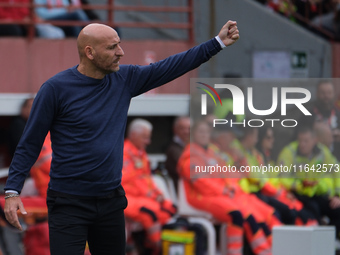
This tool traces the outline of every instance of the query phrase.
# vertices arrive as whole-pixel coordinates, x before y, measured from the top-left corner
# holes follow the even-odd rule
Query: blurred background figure
[[[0,3],[7,3],[13,5],[9,7],[0,7],[0,20],[11,21],[29,21],[30,11],[29,7],[15,7],[14,4],[28,4],[31,2],[28,0],[1,0]],[[61,39],[65,37],[63,30],[50,24],[36,24],[35,28],[37,36],[41,38],[54,39]],[[13,24],[2,24],[0,27],[0,36],[27,36],[27,28],[25,25]]]
[[[32,106],[34,99],[33,97],[28,98],[22,103],[20,111],[20,115],[14,118],[10,125],[8,133],[8,147],[11,159],[13,157],[16,147],[19,142],[27,121],[29,117]],[[2,252],[6,255],[24,255],[24,248],[22,242],[23,234],[15,229],[6,224],[1,226],[0,231],[1,232],[0,239],[0,245]],[[33,182],[29,183],[30,189],[31,189]]]
[[[312,19],[312,24],[316,26],[319,26],[326,30],[327,30],[332,33],[339,39],[340,37],[340,1],[338,0],[332,0],[328,1],[332,9],[327,11],[327,12],[317,16],[316,17]]]
[[[257,150],[262,154],[263,158],[265,164],[270,164],[274,165],[275,164],[271,154],[274,147],[274,133],[273,128],[272,128],[268,126],[264,126],[259,128],[258,139],[256,146]]]
[[[339,161],[340,159],[340,112],[337,108],[335,104],[336,96],[335,92],[334,85],[331,81],[325,80],[318,83],[317,88],[316,99],[315,103],[309,111],[313,114],[310,116],[304,116],[300,118],[299,122],[299,126],[313,127],[316,122],[322,122],[326,124],[331,128],[333,135],[333,142],[330,147],[332,152]]]
[[[88,9],[84,9],[84,11],[89,19],[92,20],[100,20],[100,18],[94,10]],[[73,5],[78,6],[84,5],[85,6],[90,5],[89,1],[87,0],[69,0]],[[117,33],[119,34],[118,31]],[[115,29],[116,31],[116,28]]]
[[[181,155],[183,151],[185,146],[189,143],[190,139],[190,117],[181,116],[176,118],[173,125],[173,131],[174,135],[172,140],[166,151],[166,159],[165,166],[167,171],[169,175],[173,181],[177,191],[177,186],[179,178],[177,170],[177,166],[178,160]]]
[[[25,7],[0,7],[0,19],[2,20],[13,21],[22,21],[28,18],[29,14],[29,9]],[[0,35],[3,36],[25,36],[27,32],[25,26],[16,24],[1,24],[0,27]],[[1,0],[0,3],[12,3],[10,4],[19,3],[29,3],[29,1],[27,0],[17,0],[13,1],[9,0]]]
[[[329,224],[336,226],[337,239],[340,237],[340,201],[338,196],[339,194],[339,179],[334,177],[332,174],[328,175],[324,175],[324,178],[320,177],[321,173],[315,173],[320,175],[318,176],[312,174],[320,168],[322,168],[322,172],[335,173],[330,171],[331,166],[336,166],[338,162],[326,146],[318,142],[314,130],[310,127],[304,127],[299,129],[298,133],[297,140],[291,143],[284,148],[280,154],[278,160],[279,165],[287,166],[291,165],[307,167],[315,170],[306,175],[307,174],[299,176],[297,171],[298,178],[291,177],[282,179],[282,184],[288,189],[293,192],[296,197],[304,204],[304,207],[314,214],[315,218],[321,223],[321,218],[326,215],[330,220]]]
[[[21,106],[20,115],[15,118],[14,119],[11,123],[9,128],[8,141],[10,156],[13,157],[17,144],[18,144],[24,129],[27,121],[29,117],[32,106],[34,99],[33,97],[26,99]]]
[[[40,7],[35,9],[37,16],[41,19],[45,21],[51,20],[74,21],[89,21],[89,19],[85,12],[81,9],[79,5],[70,4],[69,0],[35,0],[35,4],[43,5],[47,5],[47,7]],[[82,28],[81,26],[59,26],[64,32],[67,37],[77,37]],[[69,8],[72,6],[77,8]]]
[[[330,127],[327,123],[323,122],[316,122],[314,126],[315,133],[318,143],[325,145],[329,150],[332,150],[334,140],[332,131]]]
[[[212,214],[217,220],[228,224],[225,235],[232,241],[227,242],[226,247],[228,254],[242,255],[243,245],[243,235],[245,235],[254,254],[271,254],[270,242],[254,217],[248,210],[244,210],[245,208],[241,201],[234,196],[233,188],[229,186],[223,178],[206,178],[211,174],[203,169],[208,167],[206,166],[217,165],[223,166],[226,163],[210,147],[211,130],[206,121],[197,121],[192,128],[192,141],[186,146],[184,151],[178,162],[178,170],[180,175],[183,180],[186,197],[190,205],[198,209],[206,211]],[[201,171],[196,171],[198,167]],[[190,178],[195,174],[195,178]]]
[[[125,211],[125,216],[129,219],[141,223],[146,232],[145,247],[149,250],[147,254],[158,254],[160,251],[161,229],[162,225],[166,224],[175,213],[176,209],[171,200],[166,200],[163,194],[156,186],[152,178],[149,161],[145,149],[150,144],[151,140],[152,127],[151,123],[143,119],[135,119],[129,124],[127,138],[124,143],[124,151],[122,177],[122,185],[125,190],[128,201],[128,205]]]
[[[278,219],[274,208],[262,201],[256,196],[249,192],[249,183],[247,177],[248,173],[235,173],[234,172],[222,174],[220,178],[224,177],[224,181],[228,187],[232,187],[233,195],[233,200],[239,201],[238,206],[243,215],[252,214],[259,225],[263,230],[270,243],[272,237],[271,233],[273,226],[281,225],[281,223]],[[235,164],[234,159],[238,160],[237,155],[235,158],[235,153],[229,153],[235,149],[233,145],[236,137],[235,135],[237,132],[240,136],[240,131],[236,127],[227,124],[223,125],[220,125],[213,129],[212,134],[212,142],[209,146],[217,155],[223,159],[226,166],[231,166],[236,167],[237,171],[240,171],[240,168],[244,167],[246,163],[239,165]]]
[[[28,255],[34,255],[38,254],[45,255],[49,254],[48,228],[46,215],[42,214],[37,216],[38,217],[31,220],[38,223],[28,226],[25,232],[20,232],[6,224],[0,227],[0,245],[3,255],[19,255],[23,254]],[[35,164],[32,168],[31,177],[27,178],[21,193],[24,205],[35,205],[34,199],[40,197],[43,202],[40,212],[44,210],[47,190],[49,179],[49,175],[52,156],[52,150],[51,146],[50,135],[48,134],[46,138],[40,154]],[[20,138],[22,133],[28,120],[34,99],[33,96],[23,101],[20,113],[20,116],[16,117],[11,124],[9,132],[9,144],[12,149],[11,154],[12,156]]]
[[[271,177],[266,180],[267,185],[274,191],[272,192],[267,192],[263,190],[255,194],[265,202],[272,206],[279,212],[282,222],[286,224],[293,225],[303,225],[314,226],[318,225],[316,218],[312,213],[305,208],[301,202],[297,200],[293,193],[285,188],[281,182],[281,178],[284,178],[288,176],[281,176],[280,173],[272,172],[267,176]],[[271,155],[275,143],[274,132],[273,128],[269,126],[263,126],[259,128],[258,141],[256,145],[257,150],[262,154],[265,165],[275,167],[276,164],[274,160]]]

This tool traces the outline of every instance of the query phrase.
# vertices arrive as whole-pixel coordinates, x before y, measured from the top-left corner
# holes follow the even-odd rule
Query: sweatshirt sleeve
[[[46,136],[49,130],[56,111],[56,99],[54,90],[51,85],[46,83],[42,86],[34,100],[31,112],[22,136],[16,150],[11,164],[9,170],[9,175],[6,183],[5,190],[15,190],[20,193],[26,178],[29,172],[39,155]]]
[[[131,77],[128,83],[133,98],[154,88],[158,87],[171,81],[196,68],[207,61],[213,56],[217,54],[222,48],[215,38],[194,47],[184,52],[176,54],[158,62],[145,66],[130,66],[130,70],[128,76]]]

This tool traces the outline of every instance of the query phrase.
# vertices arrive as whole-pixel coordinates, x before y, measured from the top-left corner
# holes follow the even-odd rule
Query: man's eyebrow
[[[121,43],[121,41],[114,43],[107,46],[109,49],[109,47],[113,47]]]

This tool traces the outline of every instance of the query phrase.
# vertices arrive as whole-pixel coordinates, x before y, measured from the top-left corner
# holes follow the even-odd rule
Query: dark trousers
[[[295,224],[295,222],[297,215],[296,211],[290,209],[288,206],[274,198],[263,194],[260,192],[256,192],[258,193],[255,193],[259,199],[260,199],[266,203],[274,208],[279,215],[280,220],[285,224]]]
[[[50,246],[51,255],[83,255],[87,240],[92,255],[121,255],[125,254],[125,242],[126,244],[124,210],[127,205],[127,200],[121,186],[116,195],[104,198],[82,198],[66,195],[49,190],[47,198],[47,203],[49,216],[48,220],[49,224]]]
[[[306,208],[302,208],[302,209],[298,211],[294,209],[290,209],[289,206],[272,197],[264,195],[259,192],[255,194],[263,201],[275,208],[275,210],[279,213],[280,217],[280,220],[285,224],[292,225],[296,224],[296,219],[298,218],[305,224],[310,220],[316,220],[316,218],[314,214]]]
[[[330,201],[328,197],[329,196],[316,196],[310,197],[303,195],[295,194],[298,199],[303,203],[305,207],[311,211],[320,222],[321,217],[325,215],[329,217],[330,221],[329,225],[334,225],[336,228],[336,233],[338,240],[340,237],[340,208],[332,209],[330,206]]]

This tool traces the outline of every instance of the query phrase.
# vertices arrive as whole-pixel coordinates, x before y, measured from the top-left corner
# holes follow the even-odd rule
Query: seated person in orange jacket
[[[193,126],[192,133],[193,140],[185,149],[179,160],[178,169],[180,175],[184,182],[184,186],[188,202],[195,208],[206,211],[212,214],[215,219],[228,224],[226,229],[227,243],[227,254],[241,255],[243,247],[243,237],[244,233],[249,242],[254,254],[258,255],[271,254],[270,242],[266,237],[264,232],[253,215],[239,199],[234,196],[233,187],[229,187],[225,179],[221,178],[221,175],[217,173],[211,174],[206,171],[208,167],[218,165],[222,167],[226,163],[209,147],[210,139],[210,127],[206,122],[200,121]]]
[[[124,143],[123,171],[122,172],[122,184],[126,192],[126,196],[128,200],[128,205],[125,211],[125,216],[128,218],[141,223],[146,231],[147,233],[147,241],[150,248],[158,249],[160,242],[160,234],[161,226],[166,223],[173,216],[176,211],[175,207],[171,201],[165,199],[161,191],[157,189],[151,176],[151,172],[149,163],[145,149],[150,142],[152,126],[148,121],[141,119],[135,119],[130,123],[128,130],[128,136]]]
[[[235,200],[240,201],[241,208],[240,212],[247,212],[251,213],[259,224],[264,230],[268,239],[271,240],[272,236],[271,231],[273,227],[282,224],[277,216],[275,209],[261,200],[255,195],[247,192],[248,182],[247,178],[248,173],[241,173],[240,168],[246,161],[239,156],[235,156],[235,154],[241,155],[230,146],[236,141],[235,128],[224,125],[223,127],[219,125],[213,129],[212,136],[212,142],[209,146],[216,154],[217,156],[221,158],[226,166],[234,167],[234,172],[229,172],[221,173],[221,177],[224,177],[225,183],[232,189]],[[233,159],[237,160],[241,159],[242,164],[235,164]],[[232,149],[234,153],[229,153]]]

